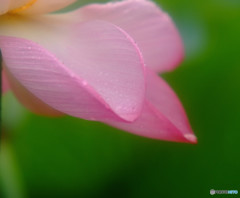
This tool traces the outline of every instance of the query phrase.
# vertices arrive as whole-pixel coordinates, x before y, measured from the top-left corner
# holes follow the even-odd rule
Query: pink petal
[[[7,82],[9,81],[9,83],[13,92],[18,99],[22,104],[33,112],[40,115],[49,116],[55,116],[53,117],[64,115],[64,114],[54,109],[45,103],[35,96],[30,92],[22,85],[19,82],[6,68],[6,66],[4,65],[6,72],[4,73],[5,79],[8,79]]]
[[[143,54],[144,60],[147,66],[154,70],[159,72],[168,71],[173,69],[182,61],[184,54],[184,50],[182,41],[178,32],[170,17],[151,1],[141,0],[124,0],[126,1],[113,2],[106,4],[98,4],[90,5],[78,10],[73,13],[76,19],[80,17],[85,19],[83,20],[88,20],[99,19],[108,21],[113,23],[125,30],[136,42],[140,49]]]
[[[11,13],[24,14],[40,14],[47,13],[62,9],[63,8],[75,2],[77,0],[12,0],[10,6],[9,5],[9,10]]]
[[[137,118],[141,111],[144,99],[145,89],[144,68],[140,53],[133,41],[123,30],[111,24],[105,22],[97,21],[69,25],[61,21],[54,23],[54,28],[47,23],[35,23],[34,19],[27,25],[22,24],[22,29],[18,29],[17,23],[15,23],[15,30],[20,35],[29,34],[29,30],[32,31],[31,37],[37,42],[42,44],[42,46],[31,41],[25,39],[3,36],[0,37],[0,46],[2,50],[3,58],[10,73],[28,90],[34,95],[50,106],[57,110],[73,116],[91,120],[103,120],[110,119],[131,121]]]
[[[139,135],[151,138],[171,141],[184,142],[196,143],[198,141],[192,131],[185,113],[183,108],[179,100],[176,95],[173,91],[167,84],[167,83],[158,76],[149,70],[146,71],[147,89],[147,95],[143,110],[141,115],[135,121],[131,123],[111,122],[106,122],[111,125],[130,132]]]

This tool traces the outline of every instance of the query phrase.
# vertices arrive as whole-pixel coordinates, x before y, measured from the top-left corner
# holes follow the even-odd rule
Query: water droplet
[[[85,86],[88,84],[87,81],[83,80],[85,81],[82,81],[82,85]]]

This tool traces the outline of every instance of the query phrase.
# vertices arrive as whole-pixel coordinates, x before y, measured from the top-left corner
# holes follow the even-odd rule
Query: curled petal
[[[136,42],[140,49],[143,54],[144,60],[146,64],[150,68],[155,71],[160,72],[168,71],[173,69],[182,61],[184,54],[184,50],[182,41],[178,32],[175,26],[170,17],[151,1],[143,0],[124,0],[126,1],[113,2],[106,4],[95,4],[84,7],[76,11],[71,15],[75,15],[75,18],[81,17],[84,20],[88,20],[99,19],[108,21],[115,24],[125,30]]]
[[[145,85],[144,68],[140,53],[133,41],[123,30],[109,23],[98,21],[93,21],[72,26],[64,26],[67,30],[53,34],[45,34],[50,37],[44,37],[44,29],[46,24],[40,24],[42,27],[40,35],[34,34],[36,41],[42,44],[45,48],[34,42],[24,39],[5,36],[0,36],[0,46],[2,50],[3,59],[9,72],[30,92],[48,105],[61,112],[78,117],[91,120],[117,120],[132,121],[136,119],[142,110],[145,92]],[[60,31],[57,27],[54,31]]]
[[[146,88],[147,94],[145,103],[143,109],[142,114],[135,121],[131,123],[111,122],[107,122],[108,124],[133,133],[139,135],[147,137],[156,139],[160,139],[169,141],[186,142],[195,143],[198,141],[192,131],[185,113],[183,108],[175,93],[173,91],[167,84],[167,83],[154,73],[148,69],[146,72],[147,87]]]

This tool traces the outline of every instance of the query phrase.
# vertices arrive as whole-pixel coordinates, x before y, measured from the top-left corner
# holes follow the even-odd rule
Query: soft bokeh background
[[[127,133],[122,132],[100,123],[85,121],[70,117],[56,118],[47,118],[34,115],[20,106],[11,94],[4,95],[3,102],[4,136],[2,140],[1,167],[0,172],[1,182],[0,197],[9,198],[66,198],[75,198],[79,197],[88,198],[157,198],[161,197],[176,198],[202,198],[210,196],[209,189],[236,190],[240,191],[240,157],[240,59],[240,0],[204,0],[200,1],[186,0],[159,0],[157,3],[172,16],[183,36],[186,48],[186,58],[182,65],[176,71],[163,75],[178,94],[188,114],[192,126],[200,142],[195,145],[158,141],[135,136]],[[79,1],[70,8],[75,8],[88,2]],[[220,197],[224,196],[214,195]]]

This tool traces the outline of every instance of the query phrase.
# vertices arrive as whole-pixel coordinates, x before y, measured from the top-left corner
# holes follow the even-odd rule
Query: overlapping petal
[[[25,21],[17,19],[10,19],[15,26],[14,29],[20,37],[27,38],[31,38],[32,41],[24,39],[5,36],[0,36],[0,44],[2,51],[4,61],[9,72],[28,90],[45,103],[57,110],[73,116],[91,120],[119,120],[132,121],[137,118],[142,109],[145,93],[145,85],[143,61],[139,50],[130,37],[121,29],[109,23],[98,21],[94,21],[83,23],[66,24],[62,21],[55,21],[54,25],[48,26],[47,20],[46,23],[36,22],[37,18]],[[31,28],[31,34],[28,32]]]
[[[152,71],[162,72],[172,70],[183,58],[183,45],[178,32],[170,18],[152,2],[143,0],[127,0],[119,2],[109,3],[104,5],[98,4],[89,5],[70,13],[40,16],[32,15],[49,12],[59,9],[73,2],[75,0],[61,1],[54,1],[40,0],[31,2],[26,0],[14,1],[1,0],[5,7],[0,8],[0,12],[4,13],[9,8],[20,15],[11,15],[1,16],[0,23],[0,44],[4,61],[4,66],[11,88],[22,103],[36,113],[51,115],[59,115],[63,113],[84,119],[101,121],[121,129],[146,137],[171,141],[196,143],[196,138],[192,131],[183,108],[176,95],[168,85]],[[20,9],[28,3],[27,9]]]
[[[150,70],[146,70],[146,75],[147,85],[146,90],[147,94],[143,110],[141,115],[135,121],[131,123],[113,122],[107,122],[108,124],[133,133],[139,135],[156,139],[168,140],[169,141],[186,142],[195,143],[198,141],[192,131],[185,113],[183,108],[179,100],[173,90],[168,86],[166,82]]]
[[[155,71],[160,72],[168,71],[173,69],[182,61],[184,54],[183,44],[181,40],[180,36],[175,26],[169,16],[165,13],[157,6],[153,2],[144,0],[127,0],[125,1],[113,2],[106,4],[95,4],[84,7],[72,13],[76,19],[80,18],[84,18],[84,20],[89,20],[100,19],[108,21],[117,25],[123,29],[134,39],[141,50],[143,54],[144,60],[147,66]]]

